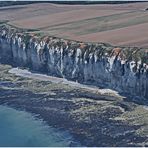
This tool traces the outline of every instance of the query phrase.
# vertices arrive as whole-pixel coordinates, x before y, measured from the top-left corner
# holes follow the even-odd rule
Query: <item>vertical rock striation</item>
[[[34,70],[42,72],[59,77],[63,77],[83,83],[88,83],[96,85],[108,87],[119,91],[125,93],[140,96],[148,99],[148,49],[140,49],[133,47],[114,47],[108,44],[100,43],[93,44],[89,43],[84,43],[73,41],[61,39],[53,37],[40,37],[34,34],[21,33],[17,30],[13,29],[9,27],[4,26],[0,28],[0,50],[1,60],[8,60],[14,63],[18,66],[23,66],[28,67]]]

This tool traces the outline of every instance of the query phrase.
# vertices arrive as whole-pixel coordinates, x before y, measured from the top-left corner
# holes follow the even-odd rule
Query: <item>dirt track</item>
[[[147,39],[148,33],[147,29],[148,23],[148,11],[144,11],[148,6],[148,2],[143,3],[124,4],[118,5],[72,5],[59,5],[46,3],[42,4],[33,4],[21,6],[16,6],[6,7],[0,8],[0,21],[9,20],[9,24],[19,27],[24,28],[38,29],[47,34],[59,37],[70,39],[83,41],[90,42],[107,42],[115,45],[148,47],[148,37]]]

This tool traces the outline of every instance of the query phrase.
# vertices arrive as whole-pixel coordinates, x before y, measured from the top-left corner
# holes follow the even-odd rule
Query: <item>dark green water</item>
[[[0,106],[0,146],[65,146],[69,146],[70,142],[74,140],[73,139],[71,135],[66,132],[62,132],[48,126],[42,121],[36,118],[30,114],[24,111],[18,111],[14,109],[4,106]]]

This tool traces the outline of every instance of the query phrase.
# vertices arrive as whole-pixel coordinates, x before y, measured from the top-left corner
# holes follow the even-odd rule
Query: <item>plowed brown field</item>
[[[37,29],[47,34],[68,39],[83,41],[90,42],[105,42],[110,43],[114,45],[133,46],[148,47],[148,12],[144,9],[148,8],[148,2],[142,3],[138,2],[140,3],[108,5],[110,4],[102,5],[59,5],[46,3],[38,4],[34,4],[19,6],[13,6],[0,8],[0,21],[9,20],[8,24],[10,24],[20,28]]]

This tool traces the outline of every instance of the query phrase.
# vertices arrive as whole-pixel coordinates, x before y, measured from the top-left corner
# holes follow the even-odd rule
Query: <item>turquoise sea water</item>
[[[15,109],[0,105],[0,146],[46,146],[69,146],[70,141],[72,141],[73,140],[71,135],[66,132],[62,132],[48,126],[42,121],[38,119],[36,119],[33,115],[28,113],[24,111],[19,111],[15,110]]]

